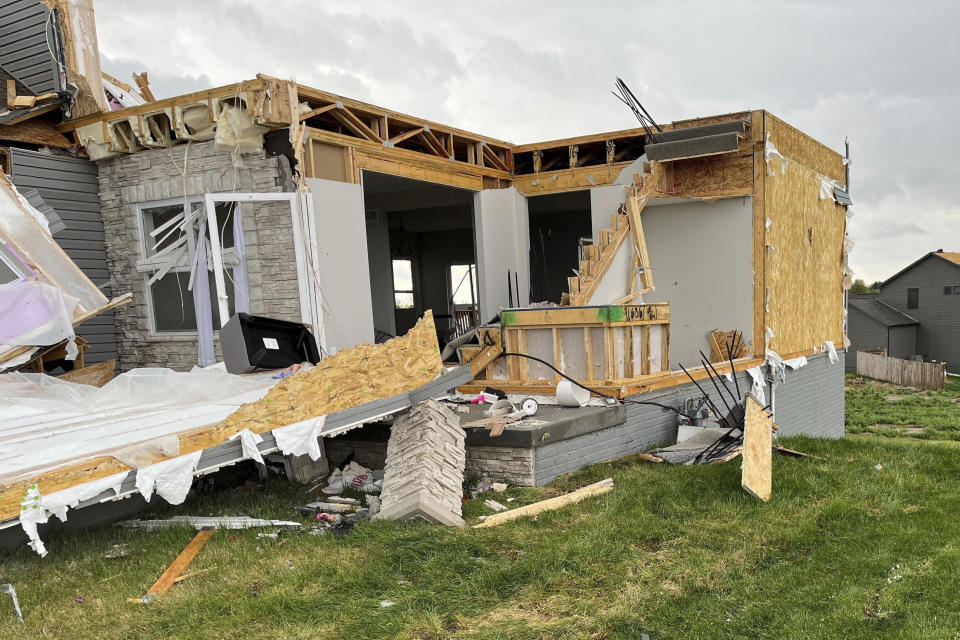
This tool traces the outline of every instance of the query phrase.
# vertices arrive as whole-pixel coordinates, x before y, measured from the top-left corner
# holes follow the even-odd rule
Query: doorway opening
[[[568,278],[579,268],[582,257],[582,244],[592,244],[592,226],[590,192],[585,190],[529,197],[528,202],[530,238],[530,275],[531,301],[560,303],[562,293],[568,290]]]
[[[479,299],[474,239],[474,191],[368,171],[363,171],[363,190],[374,323],[377,340],[381,341],[408,331],[427,310],[432,310],[441,345],[461,335],[477,324]]]

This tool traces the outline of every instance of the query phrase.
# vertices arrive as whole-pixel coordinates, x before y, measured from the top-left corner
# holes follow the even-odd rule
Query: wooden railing
[[[946,372],[945,363],[912,361],[880,355],[864,351],[857,351],[857,374],[897,384],[924,390],[940,390],[944,388],[946,379]]]

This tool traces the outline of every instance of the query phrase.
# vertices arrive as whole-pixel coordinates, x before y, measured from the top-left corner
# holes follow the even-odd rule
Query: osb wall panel
[[[806,134],[767,112],[765,119],[766,131],[770,133],[770,139],[781,154],[835,180],[845,183],[845,169],[842,156]]]
[[[672,180],[668,177],[670,187],[675,195],[706,196],[713,194],[722,194],[734,191],[750,192],[753,185],[753,158],[749,138],[745,140],[747,148],[745,154],[732,155],[684,160],[673,162]]]
[[[406,335],[378,345],[362,344],[326,358],[314,368],[282,380],[260,401],[244,405],[221,423],[178,434],[181,455],[212,447],[245,428],[258,433],[413,390],[435,379],[443,370],[432,313],[428,312]],[[111,456],[105,455],[39,474],[0,487],[0,521],[18,517],[20,501],[30,485],[37,484],[41,494],[47,494],[131,469]]]
[[[843,344],[842,319],[843,308],[842,283],[843,255],[842,251],[846,220],[845,209],[830,199],[820,200],[819,193],[821,177],[817,172],[791,160],[786,161],[786,173],[781,173],[780,162],[774,160],[771,164],[774,176],[767,175],[764,182],[765,213],[770,220],[764,251],[765,277],[766,326],[776,334],[769,346],[779,354],[790,354],[821,346],[829,339],[839,346]]]

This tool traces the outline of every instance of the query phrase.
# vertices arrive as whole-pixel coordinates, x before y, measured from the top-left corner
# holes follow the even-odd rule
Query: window
[[[951,295],[953,292],[953,287],[949,286],[945,286],[943,289],[943,295]]]
[[[919,288],[907,288],[907,309],[918,309],[919,303]]]
[[[400,309],[414,309],[414,296],[412,266],[412,261],[407,259],[394,259],[392,263],[395,301],[395,308]]]
[[[960,286],[953,286],[953,294],[956,295],[960,295]]]
[[[205,221],[203,202],[198,198],[189,198],[185,204],[181,199],[141,205],[139,209],[141,236],[141,259],[137,265],[138,270],[143,272],[149,292],[149,306],[153,334],[196,333],[198,326],[195,292],[189,289],[191,272],[197,261],[197,242],[201,222]],[[216,203],[217,232],[223,249],[224,274],[227,282],[228,309],[231,316],[235,311],[234,267],[240,263],[234,251],[234,214],[237,204],[233,202]],[[210,307],[214,329],[220,328],[219,308],[215,301],[215,280],[213,272],[206,268],[208,286],[202,304]],[[204,254],[209,266],[209,242],[205,234]],[[186,226],[184,222],[184,211],[189,211]]]
[[[450,265],[451,298],[454,305],[473,305],[476,301],[477,292],[476,265],[471,264],[467,265]]]
[[[11,249],[0,243],[0,284],[5,284],[26,278],[29,271],[22,259]]]

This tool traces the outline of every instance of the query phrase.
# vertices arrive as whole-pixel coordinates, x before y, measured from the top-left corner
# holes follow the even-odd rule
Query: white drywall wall
[[[594,244],[598,241],[598,230],[610,228],[610,216],[618,212],[620,205],[625,202],[626,194],[626,187],[621,185],[610,185],[590,189],[591,217]]]
[[[392,266],[388,222],[385,212],[371,212],[373,219],[366,221],[367,247],[372,298],[374,327],[391,335],[396,335],[393,289]]]
[[[656,289],[644,296],[644,302],[669,302],[671,306],[670,363],[674,370],[679,362],[688,367],[699,365],[699,349],[710,355],[707,335],[712,329],[741,330],[748,339],[752,334],[753,271],[752,258],[752,202],[750,197],[720,199],[713,203],[700,201],[655,199],[648,202],[641,216]]]
[[[514,188],[483,190],[475,194],[475,218],[476,250],[479,280],[479,302],[482,323],[488,321],[503,308],[508,307],[507,271],[517,274],[519,301],[514,298],[514,306],[523,306],[529,304],[529,225],[526,198]]]
[[[361,185],[321,179],[311,178],[306,181],[311,194],[316,219],[318,263],[315,267],[319,277],[324,306],[323,319],[327,348],[330,353],[362,343],[373,343],[374,337],[373,310],[370,283],[365,218]]]

